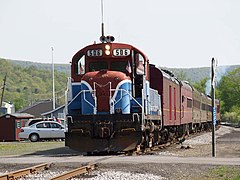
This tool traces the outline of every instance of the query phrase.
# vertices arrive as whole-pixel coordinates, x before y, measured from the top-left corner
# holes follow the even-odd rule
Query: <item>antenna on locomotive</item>
[[[104,4],[103,6],[103,0],[101,0],[101,22],[102,20],[101,26],[102,36],[101,34],[100,41],[103,43],[108,42],[112,42],[116,39],[112,36],[105,36],[104,33],[104,27],[103,12],[104,12],[103,8]]]
[[[101,19],[102,21],[101,26],[102,30],[101,28],[102,32],[102,37],[104,37],[104,26],[103,13],[103,0],[101,0]]]
[[[101,0],[101,22],[102,20],[101,25],[101,30],[102,36],[101,34],[100,40],[102,43],[106,42],[106,39],[104,35],[104,27],[103,14],[103,0]]]

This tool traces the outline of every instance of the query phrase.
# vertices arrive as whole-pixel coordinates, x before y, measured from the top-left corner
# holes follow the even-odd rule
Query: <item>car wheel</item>
[[[31,134],[29,138],[31,142],[36,142],[40,139],[39,138],[38,134]]]

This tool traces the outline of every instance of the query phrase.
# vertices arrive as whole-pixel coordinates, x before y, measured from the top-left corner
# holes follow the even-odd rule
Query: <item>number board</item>
[[[130,49],[114,49],[113,51],[113,55],[116,56],[129,56],[130,54]]]
[[[101,49],[91,49],[93,50],[88,50],[87,52],[87,56],[92,57],[98,57],[103,55],[101,54],[103,54]]]

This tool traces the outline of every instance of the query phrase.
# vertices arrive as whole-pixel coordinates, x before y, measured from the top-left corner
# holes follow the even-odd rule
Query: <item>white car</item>
[[[63,139],[65,138],[64,127],[60,124],[58,122],[50,121],[40,121],[42,122],[38,122],[30,126],[21,128],[21,132],[19,134],[19,138],[22,139],[30,139],[30,141],[35,142],[41,139]]]

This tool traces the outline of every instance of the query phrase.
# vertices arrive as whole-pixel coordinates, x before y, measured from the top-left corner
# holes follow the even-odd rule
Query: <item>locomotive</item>
[[[101,43],[95,43],[85,47],[77,52],[73,57],[71,63],[71,77],[68,81],[67,112],[67,119],[68,129],[66,133],[65,145],[77,151],[90,153],[101,152],[124,152],[133,150],[137,148],[143,149],[147,147],[151,147],[169,140],[174,137],[180,137],[190,132],[210,128],[212,115],[211,112],[211,99],[207,96],[199,92],[191,86],[188,82],[179,80],[169,71],[161,69],[150,63],[148,57],[140,50],[130,44],[114,43],[114,39],[111,35],[106,37],[102,36]],[[220,106],[219,101],[216,101],[217,107],[217,120],[220,120],[219,114]]]

